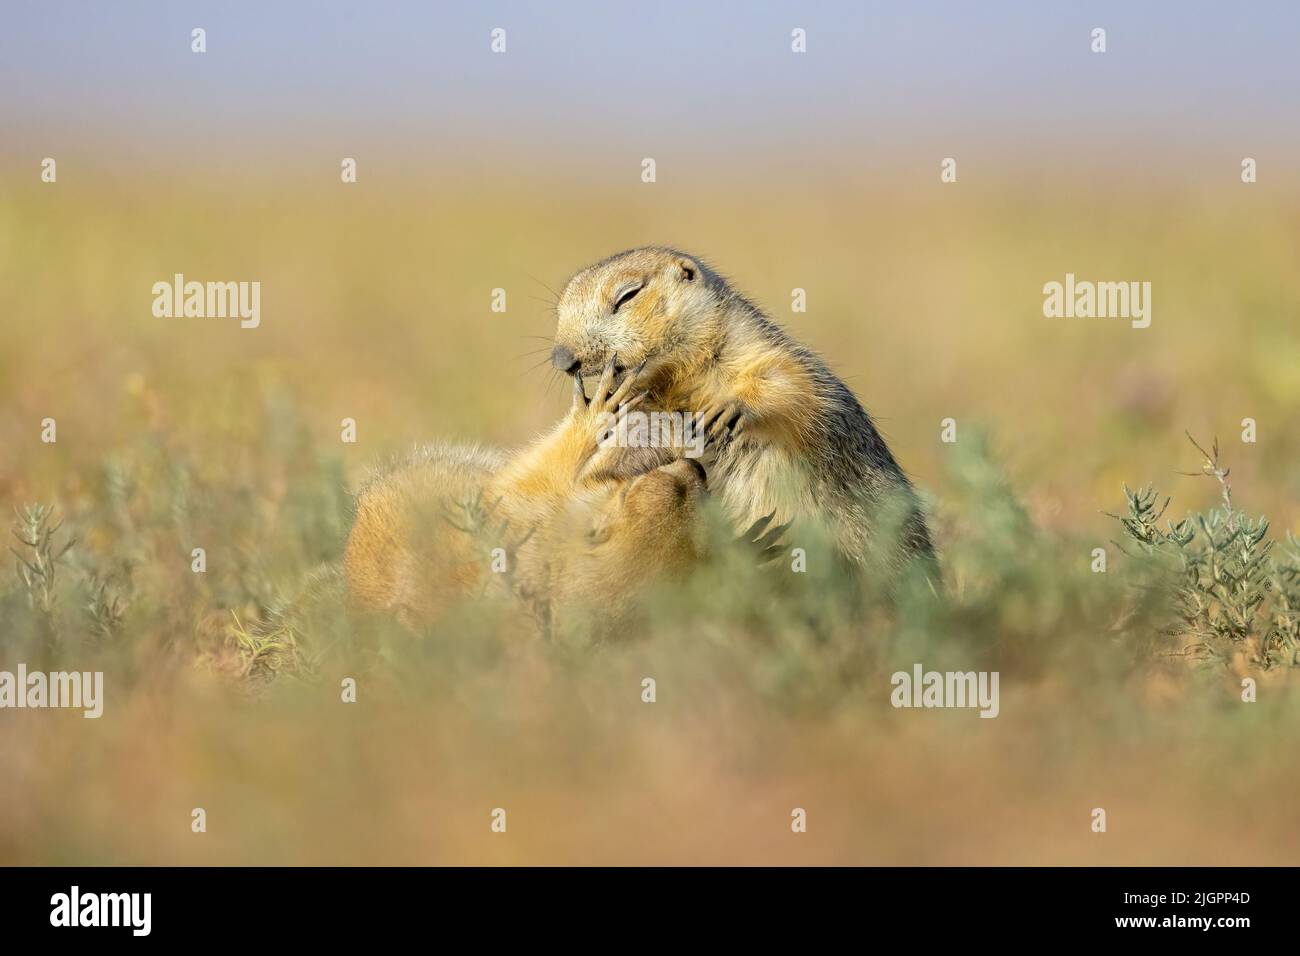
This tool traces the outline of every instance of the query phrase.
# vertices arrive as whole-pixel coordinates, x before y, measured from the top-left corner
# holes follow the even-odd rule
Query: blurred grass
[[[1294,858],[1300,814],[1268,798],[1300,782],[1277,731],[1298,716],[1286,674],[1263,680],[1259,704],[1239,704],[1237,681],[1224,670],[1194,670],[1158,657],[1160,620],[1110,547],[1113,574],[1089,573],[1090,549],[1109,545],[1122,481],[1165,486],[1181,513],[1213,501],[1214,490],[1175,474],[1196,469],[1182,431],[1220,436],[1239,491],[1281,531],[1297,528],[1300,252],[1292,205],[1247,189],[1065,192],[1031,184],[945,190],[831,178],[805,186],[729,180],[725,187],[578,185],[562,180],[415,181],[400,189],[137,181],[92,174],[15,190],[0,200],[0,441],[0,502],[54,504],[77,539],[57,591],[57,642],[51,647],[13,574],[0,582],[0,668],[33,661],[106,672],[106,717],[10,710],[0,722],[0,861],[21,863],[464,862],[1282,863]],[[248,698],[232,620],[254,627],[339,555],[350,517],[347,488],[385,455],[433,437],[519,444],[560,417],[566,398],[542,368],[552,289],[588,260],[643,242],[670,242],[708,257],[801,339],[822,350],[877,417],[900,458],[932,501],[952,601],[895,614],[853,608],[817,573],[774,589],[733,568],[707,570],[652,604],[644,634],[619,645],[542,647],[509,608],[467,606],[419,641],[325,606],[302,639],[315,664]],[[918,660],[931,669],[1000,669],[1003,715],[891,710],[888,673]],[[1152,281],[1154,324],[1042,318],[1041,285],[1070,271],[1082,278]],[[172,276],[263,282],[261,329],[219,319],[154,319],[149,288]],[[106,635],[86,611],[97,581],[126,603],[121,623]],[[488,833],[489,812],[508,808],[509,836]],[[359,703],[339,703],[341,677],[359,678]],[[790,835],[791,807],[809,809],[809,833]],[[789,314],[790,289],[808,289],[809,313]],[[1259,444],[1236,441],[1245,416],[1259,421]],[[1094,806],[1108,809],[1110,833],[1088,831]],[[190,548],[207,548],[208,573],[190,573]],[[339,442],[341,418],[358,420],[359,443]],[[209,833],[191,834],[189,810],[208,810]],[[957,418],[958,443],[939,443],[939,422]],[[38,441],[45,416],[58,419],[58,444]],[[657,678],[658,703],[640,703],[644,676]],[[488,310],[494,287],[507,289],[508,312]]]

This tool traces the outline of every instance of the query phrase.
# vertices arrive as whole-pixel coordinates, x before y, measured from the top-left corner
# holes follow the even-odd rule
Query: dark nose
[[[581,364],[572,351],[565,346],[557,345],[553,350],[551,360],[554,367],[567,374],[573,374],[580,368]]]

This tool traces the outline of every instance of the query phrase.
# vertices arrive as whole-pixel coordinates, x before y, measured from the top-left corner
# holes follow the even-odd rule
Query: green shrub
[[[1295,538],[1288,533],[1284,548],[1269,538],[1269,523],[1264,516],[1253,518],[1234,504],[1228,469],[1221,465],[1217,440],[1208,453],[1192,439],[1203,460],[1199,473],[1218,481],[1221,492],[1221,506],[1160,524],[1170,502],[1149,485],[1135,492],[1126,487],[1127,515],[1113,515],[1120,523],[1140,569],[1165,598],[1169,618],[1162,631],[1182,646],[1175,652],[1205,662],[1228,664],[1240,654],[1251,665],[1266,671],[1281,666],[1300,667],[1300,559]]]

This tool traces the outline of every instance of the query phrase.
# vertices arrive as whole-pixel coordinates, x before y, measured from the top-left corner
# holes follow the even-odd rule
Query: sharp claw
[[[636,383],[637,375],[639,370],[635,370],[626,375],[615,391],[610,401],[615,404],[621,403]]]
[[[691,413],[687,412],[687,421],[689,425],[689,434],[692,438],[699,436],[705,439],[704,443],[707,451],[707,436],[701,416],[702,413]]]
[[[585,408],[588,403],[582,378],[581,372],[575,372],[574,376],[573,395],[573,403],[574,407]]]
[[[617,354],[612,352],[603,370],[595,393],[592,400],[604,405],[608,399],[611,391]]]
[[[784,533],[789,527],[791,523],[787,523],[770,529],[762,537],[755,540],[755,545],[762,549],[766,549],[776,545]]]
[[[648,391],[643,391],[627,401],[619,405],[619,413],[625,413],[632,410],[648,396]]]
[[[707,433],[715,437],[721,436],[725,431],[734,429],[743,417],[743,412],[729,404],[710,409],[704,413],[704,417],[701,426]]]
[[[753,540],[764,531],[774,516],[775,512],[759,519],[752,524],[749,529],[744,532],[742,539],[746,541]]]

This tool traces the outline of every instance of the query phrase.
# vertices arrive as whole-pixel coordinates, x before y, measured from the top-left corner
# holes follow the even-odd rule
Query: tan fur
[[[463,503],[479,498],[504,457],[495,452],[439,444],[422,449],[370,479],[357,494],[357,513],[345,549],[344,564],[349,592],[355,604],[365,610],[391,612],[407,623],[430,619],[435,612],[482,584],[486,565],[476,547],[475,536],[453,526]]]
[[[845,557],[860,562],[872,536],[878,503],[899,492],[912,503],[912,489],[861,406],[816,356],[793,341],[698,260],[673,249],[636,249],[582,270],[568,282],[558,302],[557,364],[562,348],[577,366],[574,408],[554,430],[514,456],[439,446],[390,470],[363,488],[345,562],[350,594],[360,606],[394,613],[413,624],[429,620],[450,602],[499,582],[507,584],[549,624],[582,605],[598,605],[608,621],[617,620],[644,582],[689,567],[702,553],[697,507],[706,489],[700,469],[673,449],[596,448],[596,416],[624,404],[701,414],[736,426],[714,431],[710,444],[708,486],[740,529],[774,514],[774,526],[793,520],[822,521]],[[924,521],[916,510],[904,546],[911,555],[932,556]],[[499,546],[509,552],[510,574],[490,573],[490,552]],[[582,391],[582,375],[602,376],[589,405]],[[475,499],[479,515],[446,516]]]
[[[569,415],[550,433],[513,457],[471,448],[435,445],[376,475],[358,494],[357,516],[345,551],[345,573],[352,601],[363,609],[394,614],[413,628],[428,622],[455,602],[489,588],[505,586],[528,604],[548,627],[583,607],[593,607],[607,626],[618,621],[644,583],[688,566],[700,553],[695,513],[705,488],[702,475],[689,462],[677,461],[626,481],[603,478],[590,467],[597,447],[597,415],[629,401],[632,382],[615,392],[611,368],[590,403],[578,392]],[[492,573],[492,550],[507,551],[508,573]]]
[[[709,472],[709,485],[739,529],[773,512],[779,524],[793,520],[818,521],[831,533],[841,554],[853,561],[865,560],[882,504],[901,498],[906,512],[903,548],[891,562],[903,564],[912,556],[933,557],[929,539],[910,485],[861,405],[816,355],[793,340],[698,259],[668,248],[641,248],[619,254],[577,273],[559,298],[555,359],[557,367],[576,366],[588,374],[613,356],[624,370],[644,365],[637,386],[648,389],[647,408],[737,420],[736,439],[728,442]],[[610,449],[602,452],[601,470],[610,475],[631,474],[647,460]]]

